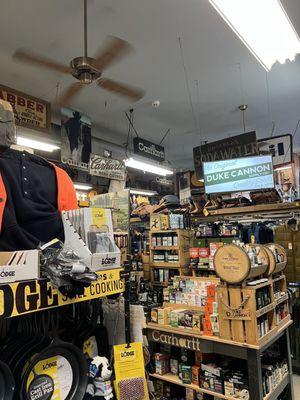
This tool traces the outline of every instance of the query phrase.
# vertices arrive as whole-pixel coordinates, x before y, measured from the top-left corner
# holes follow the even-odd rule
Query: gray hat
[[[0,146],[10,147],[11,145],[16,144],[16,133],[15,120],[13,110],[11,104],[6,101],[2,100],[0,100]]]

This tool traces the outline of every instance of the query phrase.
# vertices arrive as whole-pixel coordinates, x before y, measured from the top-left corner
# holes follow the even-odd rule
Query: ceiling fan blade
[[[129,98],[135,101],[137,101],[141,99],[145,95],[145,91],[141,89],[121,83],[107,78],[100,78],[97,82],[98,85],[103,88],[109,91]]]
[[[86,85],[79,83],[81,82],[76,82],[72,84],[63,92],[63,93],[56,102],[56,106],[64,107],[68,106],[71,102],[79,93],[83,88]]]
[[[91,64],[100,71],[102,71],[126,55],[133,51],[133,47],[126,41],[120,38],[112,36],[109,36],[106,41],[104,46],[95,58],[95,61]]]
[[[13,54],[13,59],[42,67],[58,71],[58,72],[67,73],[67,74],[72,72],[72,69],[69,67],[41,56],[24,50],[18,50]]]

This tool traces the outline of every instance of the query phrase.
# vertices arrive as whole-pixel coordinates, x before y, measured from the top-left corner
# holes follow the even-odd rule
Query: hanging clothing
[[[78,208],[75,190],[71,180],[66,172],[42,158],[27,152],[22,152],[11,149],[7,149],[0,157],[0,251],[23,250],[37,248],[40,242],[44,243],[56,238],[64,240],[63,224],[61,218],[61,211]]]

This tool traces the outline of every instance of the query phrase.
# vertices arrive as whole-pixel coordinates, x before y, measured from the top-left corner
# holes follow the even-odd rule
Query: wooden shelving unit
[[[154,280],[154,269],[172,269],[180,271],[180,275],[188,272],[188,267],[190,263],[189,249],[190,245],[190,234],[187,230],[179,229],[177,230],[150,230],[150,261],[151,277],[151,281],[154,285],[161,286],[167,286],[167,281],[162,282]],[[178,254],[178,262],[164,262],[154,261],[154,255],[156,251],[175,252]],[[177,237],[177,244],[168,246],[160,244],[161,245],[153,245],[153,237],[168,235],[173,235]]]

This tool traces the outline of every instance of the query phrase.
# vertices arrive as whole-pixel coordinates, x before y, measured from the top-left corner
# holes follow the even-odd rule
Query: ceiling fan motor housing
[[[73,70],[73,71],[72,75],[82,83],[85,84],[89,84],[100,77],[101,76],[101,72],[94,68],[92,65],[95,60],[93,58],[87,57],[76,57],[78,58],[74,58],[71,62],[70,65]]]

